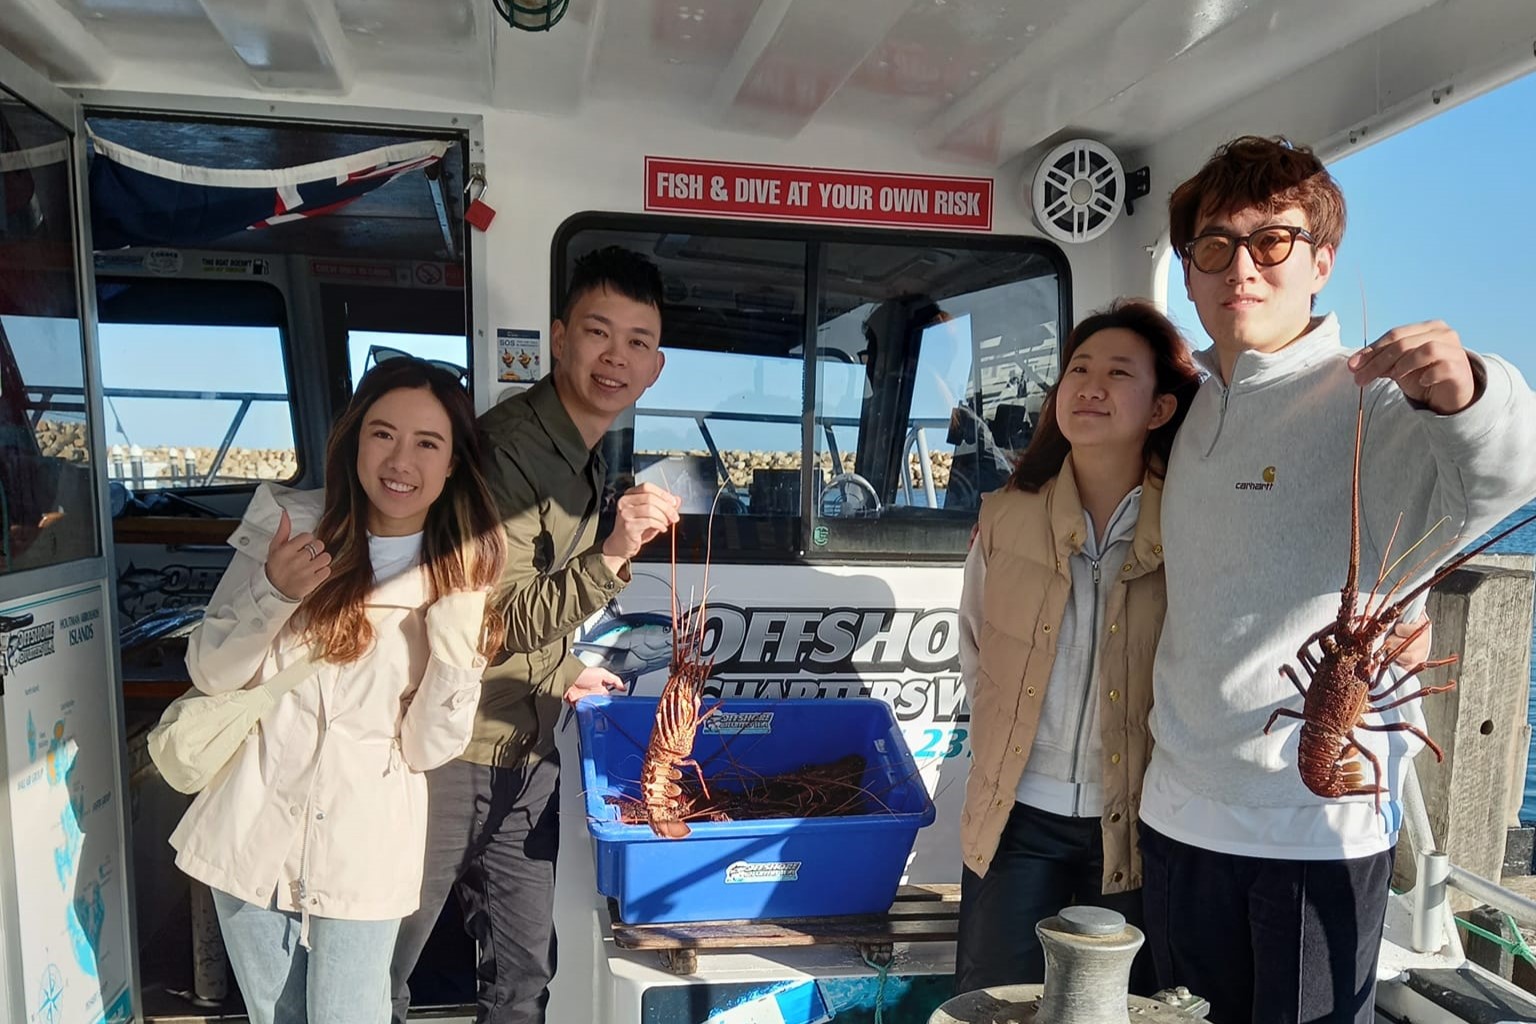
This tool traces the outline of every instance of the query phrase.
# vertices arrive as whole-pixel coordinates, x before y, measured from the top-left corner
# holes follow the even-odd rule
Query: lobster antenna
[[[1386,608],[1389,600],[1410,579],[1416,576],[1427,567],[1454,550],[1459,534],[1441,544],[1427,554],[1410,568],[1401,574],[1397,581],[1385,595],[1378,611]],[[1458,560],[1437,571],[1434,578],[1436,582],[1462,563]],[[1420,591],[1416,591],[1398,602],[1400,606],[1404,605]],[[1443,518],[1432,526],[1430,532],[1447,522],[1450,517]],[[1473,556],[1485,548],[1486,544],[1472,551]],[[1502,533],[1496,540],[1504,538]]]
[[[706,526],[706,554],[700,603],[697,611],[698,621],[695,627],[695,637],[698,649],[702,648],[705,626],[707,619],[706,612],[709,589],[708,579],[712,558],[713,523],[720,498],[724,491],[723,485],[717,491],[712,503]]]
[[[1523,527],[1536,523],[1536,513],[1519,520],[1482,543],[1458,556],[1395,602],[1395,608],[1404,608],[1420,595],[1439,583],[1470,560]]]
[[[677,531],[672,529],[670,538],[671,548],[671,585],[670,590],[672,629],[673,664],[676,665],[679,657],[679,631],[677,627],[679,610],[677,594]]]
[[[1388,571],[1388,562],[1402,524],[1403,514],[1399,512],[1382,555],[1382,561],[1376,583],[1366,602],[1366,612],[1369,613],[1371,603],[1386,582]]]
[[[1382,596],[1378,611],[1389,603],[1392,597],[1408,579],[1416,575],[1426,567],[1451,550],[1454,542],[1454,538],[1435,548],[1409,570],[1401,575]],[[1412,553],[1425,543],[1435,530],[1450,521],[1450,516],[1442,516],[1421,538],[1406,550],[1388,567],[1383,571],[1387,574],[1395,574]]]
[[[1358,566],[1360,554],[1360,504],[1359,489],[1363,424],[1364,386],[1360,386],[1358,395],[1356,431],[1354,448],[1351,505],[1351,525],[1350,556],[1345,587],[1342,593],[1341,616],[1352,617],[1355,613],[1354,605],[1358,594]],[[1367,329],[1368,316],[1363,278],[1360,283],[1362,310],[1362,339],[1364,347],[1369,348]]]

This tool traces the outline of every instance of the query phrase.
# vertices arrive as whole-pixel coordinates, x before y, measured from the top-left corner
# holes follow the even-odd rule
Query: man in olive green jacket
[[[654,263],[626,250],[611,246],[578,259],[560,318],[551,326],[552,375],[488,411],[480,420],[492,462],[486,473],[501,510],[508,543],[507,568],[493,601],[504,610],[507,626],[504,656],[486,671],[472,740],[462,759],[429,773],[429,829],[420,910],[402,922],[392,969],[395,1022],[404,1023],[409,1006],[408,978],[450,891],[456,891],[479,950],[477,1022],[542,1022],[555,962],[553,919],[554,868],[558,847],[558,756],[552,735],[562,705],[622,685],[611,672],[583,665],[570,651],[574,631],[629,583],[629,558],[677,521],[677,498],[651,485],[640,485],[617,499],[613,532],[598,542],[598,519],[606,469],[598,446],[611,425],[658,378],[664,362],[660,344],[662,280]]]

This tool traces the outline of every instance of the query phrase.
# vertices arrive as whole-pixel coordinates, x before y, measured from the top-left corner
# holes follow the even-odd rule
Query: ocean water
[[[1505,553],[1536,553],[1536,523],[1526,525],[1492,547],[1490,551]],[[1532,749],[1525,782],[1523,803],[1520,814],[1521,821],[1525,823],[1536,822],[1536,749]],[[1528,693],[1528,720],[1536,727],[1536,634],[1532,638],[1532,676]],[[1536,513],[1536,502],[1532,502],[1518,511],[1502,524],[1489,533],[1496,533],[1519,520]],[[1536,748],[1536,728],[1533,729],[1533,748]]]

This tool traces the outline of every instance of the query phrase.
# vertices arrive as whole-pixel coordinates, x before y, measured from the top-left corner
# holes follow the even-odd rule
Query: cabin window
[[[91,457],[92,416],[85,400],[85,357],[77,288],[75,235],[71,215],[73,168],[69,134],[46,116],[0,88],[0,240],[0,575],[50,566],[99,554],[95,473]]]
[[[902,242],[831,243],[822,247],[817,325],[813,479],[817,499],[811,510],[813,546],[827,552],[885,554],[936,549],[945,554],[963,554],[982,494],[1004,485],[1016,453],[1028,445],[1046,390],[1056,377],[1062,282],[1054,261],[1037,247],[1010,251]]]
[[[137,493],[155,490],[199,490],[217,487],[251,487],[262,481],[290,483],[300,476],[282,295],[265,284],[102,277],[98,280],[99,330],[110,478]]]
[[[341,285],[323,282],[320,291],[322,314],[330,333],[344,335],[348,388],[333,395],[339,407],[345,404],[362,375],[380,361],[405,354],[430,361],[459,376],[467,387],[470,383],[470,343],[466,328],[469,319],[466,307],[467,294],[458,275],[451,275],[435,286]],[[420,265],[435,268],[441,265],[433,263]]]
[[[577,257],[608,244],[627,245],[657,261],[664,278],[663,375],[605,441],[612,492],[647,480],[683,496],[680,553],[701,558],[711,509],[715,560],[858,559],[954,560],[963,556],[982,493],[1003,484],[1014,453],[1028,443],[1045,388],[1055,379],[1061,311],[1066,308],[1066,262],[1054,246],[1034,239],[968,238],[752,225],[652,217],[585,215],[569,222],[556,240],[555,302]]]
[[[466,340],[462,333],[446,335],[376,331],[351,331],[348,336],[349,364],[353,389],[365,372],[381,361],[398,356],[409,356],[424,359],[452,373],[468,386],[468,370],[465,358]]]

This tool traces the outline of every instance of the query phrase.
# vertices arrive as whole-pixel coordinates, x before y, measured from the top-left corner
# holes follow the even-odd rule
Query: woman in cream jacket
[[[425,772],[459,755],[470,738],[486,653],[498,642],[496,620],[485,613],[486,594],[500,574],[504,548],[498,518],[482,477],[471,402],[453,375],[417,359],[382,362],[362,379],[328,446],[324,493],[260,487],[230,542],[236,553],[189,642],[187,662],[195,687],[209,694],[256,686],[302,657],[313,659],[308,678],[276,703],[232,760],[197,798],[171,838],[181,870],[211,887],[227,947],[253,1024],[375,1024],[388,1020],[388,969],[399,920],[417,907],[427,820]]]

